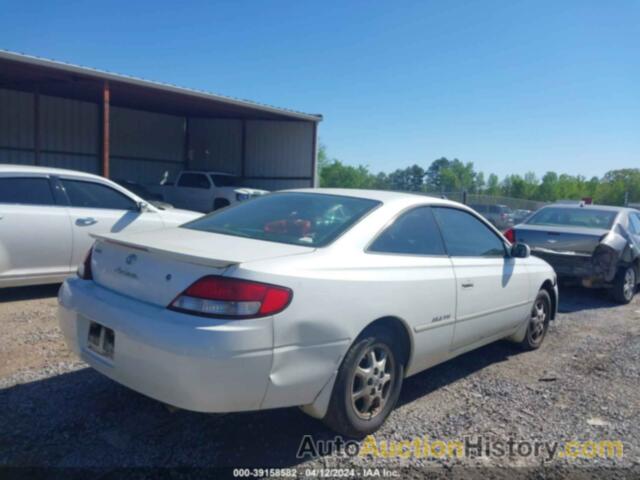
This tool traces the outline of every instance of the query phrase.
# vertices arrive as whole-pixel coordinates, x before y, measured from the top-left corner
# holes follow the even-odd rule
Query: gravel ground
[[[295,408],[252,413],[211,415],[169,410],[161,404],[125,388],[96,373],[67,351],[55,320],[56,286],[0,290],[0,466],[23,467],[56,467],[58,472],[73,472],[64,468],[92,469],[99,476],[124,473],[118,467],[143,467],[127,471],[145,477],[148,468],[185,467],[297,467],[298,476],[314,476],[313,469],[348,468],[347,473],[364,477],[367,467],[384,476],[383,467],[402,477],[444,476],[451,478],[472,476],[485,477],[640,478],[640,298],[625,307],[611,304],[603,292],[575,289],[561,291],[561,312],[539,351],[523,353],[508,342],[499,342],[470,353],[406,380],[398,407],[375,437],[377,441],[410,440],[414,437],[456,441],[483,436],[483,441],[580,441],[621,440],[625,446],[623,458],[552,458],[545,456],[479,456],[434,458],[376,458],[345,455],[342,450],[323,451],[315,458],[298,459],[295,455],[305,434],[317,440],[333,440],[334,434]],[[346,472],[315,471],[316,476]]]

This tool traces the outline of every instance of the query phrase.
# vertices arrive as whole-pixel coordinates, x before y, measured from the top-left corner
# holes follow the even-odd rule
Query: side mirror
[[[148,207],[148,203],[142,201],[137,203],[137,208],[138,212],[145,212],[149,210]]]
[[[531,249],[527,244],[523,243],[514,243],[511,248],[511,256],[515,258],[528,258],[531,254]]]

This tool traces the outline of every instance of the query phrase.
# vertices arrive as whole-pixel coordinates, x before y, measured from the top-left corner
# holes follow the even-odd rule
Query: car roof
[[[555,203],[550,205],[546,205],[542,208],[556,207],[574,209],[578,210],[582,209],[586,209],[617,212],[629,211],[633,211],[635,209],[624,207],[603,205],[589,204],[585,204],[582,206],[578,203]]]
[[[105,179],[97,175],[85,172],[74,170],[40,166],[13,164],[0,164],[0,173],[34,173],[56,175],[72,175],[76,177],[81,177],[95,179]]]
[[[338,188],[302,188],[298,189],[283,190],[283,192],[311,193],[344,196],[374,200],[380,201],[384,203],[388,203],[396,201],[428,200],[424,203],[443,205],[461,205],[457,202],[428,195],[422,193],[402,192],[378,190]]]

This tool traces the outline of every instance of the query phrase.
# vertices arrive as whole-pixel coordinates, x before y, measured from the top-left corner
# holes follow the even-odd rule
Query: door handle
[[[89,226],[94,224],[98,222],[97,221],[96,219],[92,217],[85,217],[83,218],[78,218],[75,223],[79,226]]]
[[[461,284],[462,288],[469,289],[474,287],[474,283],[469,281],[468,281]]]

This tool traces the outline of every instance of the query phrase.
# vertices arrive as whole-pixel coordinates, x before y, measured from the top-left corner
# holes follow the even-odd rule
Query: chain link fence
[[[465,204],[473,208],[482,215],[499,229],[504,230],[516,224],[520,223],[532,213],[547,204],[544,202],[501,196],[481,194],[473,194],[462,191],[451,191],[447,192],[421,192],[426,195],[447,199]]]
[[[527,210],[534,211],[548,204],[545,202],[501,196],[481,194],[473,194],[462,191],[451,191],[447,192],[424,192],[426,195],[444,198],[469,205],[500,205],[505,206],[512,210]]]

